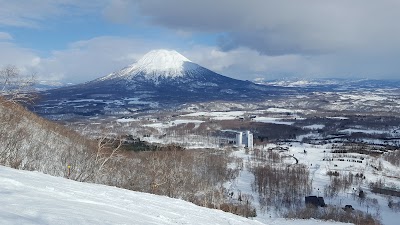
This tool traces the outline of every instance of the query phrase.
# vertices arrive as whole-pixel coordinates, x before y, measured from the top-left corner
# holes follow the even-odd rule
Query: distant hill
[[[301,89],[306,90],[333,91],[345,91],[350,90],[373,89],[385,89],[398,88],[400,85],[400,80],[391,80],[357,79],[341,79],[337,78],[305,79],[281,79],[265,81],[262,80],[255,83],[271,86],[280,87],[302,88]]]

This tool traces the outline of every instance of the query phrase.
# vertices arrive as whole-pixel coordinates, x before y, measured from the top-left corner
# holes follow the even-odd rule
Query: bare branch
[[[26,76],[22,75],[20,71],[16,66],[12,65],[8,65],[0,70],[0,94],[6,97],[8,101],[16,103],[31,103],[38,97],[34,93],[33,87],[36,82],[36,76],[34,73],[30,75]]]

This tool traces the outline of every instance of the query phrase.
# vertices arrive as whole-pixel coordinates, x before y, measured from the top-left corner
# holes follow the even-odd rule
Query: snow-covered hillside
[[[20,169],[35,170],[57,176],[66,176],[66,165],[70,163],[77,166],[76,172],[80,171],[81,175],[72,172],[70,178],[78,180],[83,180],[83,171],[89,172],[87,169],[90,164],[91,156],[92,143],[77,133],[71,131],[63,126],[47,121],[28,111],[19,105],[4,101],[0,97],[0,164]]]
[[[263,223],[220,211],[211,209],[203,208],[181,200],[148,194],[130,191],[113,187],[93,184],[83,183],[33,172],[16,170],[0,166],[0,211],[0,224],[82,224],[114,224],[150,224],[154,225],[161,224],[238,224],[254,225]],[[264,224],[279,225],[315,225],[319,224],[332,225],[340,223],[315,221],[315,220],[294,221],[280,219],[268,221]]]

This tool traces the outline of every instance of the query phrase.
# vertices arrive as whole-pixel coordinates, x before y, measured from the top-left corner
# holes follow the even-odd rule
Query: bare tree
[[[6,97],[8,101],[15,102],[30,103],[37,97],[33,93],[33,86],[36,81],[35,74],[27,75],[23,75],[17,67],[13,65],[7,65],[0,70],[0,94]]]
[[[97,144],[97,149],[95,153],[89,154],[90,158],[82,158],[82,160],[87,162],[80,162],[80,171],[79,175],[74,180],[87,181],[94,181],[99,178],[104,171],[105,165],[111,160],[117,157],[119,150],[122,145],[122,138],[111,138],[104,135],[98,139]]]

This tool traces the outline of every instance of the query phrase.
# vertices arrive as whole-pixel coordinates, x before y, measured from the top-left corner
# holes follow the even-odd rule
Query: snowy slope
[[[169,74],[172,76],[177,76],[181,75],[184,70],[184,63],[187,62],[191,62],[191,61],[179,53],[173,50],[170,51],[166,50],[153,50],[143,56],[133,67],[138,70],[143,71],[147,73],[155,73],[160,72],[165,74],[165,72],[170,72]]]
[[[57,177],[53,177],[36,172],[20,171],[0,166],[0,224],[101,224],[150,224],[154,225],[161,224],[238,224],[263,224],[262,223],[217,210],[203,208],[181,200],[126,190],[107,186],[77,182]],[[331,225],[339,223],[327,222],[321,222],[312,220],[304,221],[294,221],[280,219],[267,222],[264,224],[280,225],[296,225],[303,224],[312,225],[321,224]]]
[[[174,50],[166,50],[162,49],[160,50],[153,50],[144,55],[139,61],[119,71],[99,79],[102,80],[106,80],[119,78],[120,79],[131,79],[137,76],[143,76],[149,80],[157,80],[160,78],[177,78],[187,76],[191,74],[201,73],[204,68],[192,62],[181,54]]]

